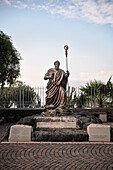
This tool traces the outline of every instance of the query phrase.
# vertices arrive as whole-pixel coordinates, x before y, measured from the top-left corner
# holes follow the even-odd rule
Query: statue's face
[[[55,69],[58,70],[59,68],[59,63],[56,62],[55,65]]]

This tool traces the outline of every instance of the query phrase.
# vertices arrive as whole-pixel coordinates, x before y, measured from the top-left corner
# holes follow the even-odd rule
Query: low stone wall
[[[81,112],[82,111],[83,112],[84,111],[94,115],[98,117],[100,116],[98,115],[102,112],[105,112],[107,115],[107,121],[109,122],[113,122],[113,108],[100,108],[86,109],[82,109],[76,108],[75,110],[74,108],[74,112]]]
[[[2,118],[4,122],[15,122],[21,120],[19,119],[27,116],[30,116],[38,114],[40,114],[46,109],[40,108],[35,109],[27,108],[20,108],[22,109],[18,108],[19,109],[15,108],[11,108],[7,109],[3,108],[0,108],[0,121]]]
[[[0,120],[2,120],[5,122],[13,122],[17,121],[21,118],[26,116],[37,115],[35,114],[40,114],[46,109],[42,108],[33,109],[31,108],[20,108],[22,109],[18,108],[19,109],[15,108],[11,108],[7,109],[3,108],[0,108]],[[112,122],[113,120],[113,108],[95,108],[93,109],[74,109],[74,112],[84,112],[84,111],[94,115],[98,117],[99,117],[99,113],[102,112],[108,113],[107,114],[107,120],[108,122]],[[1,124],[1,121],[0,122]]]

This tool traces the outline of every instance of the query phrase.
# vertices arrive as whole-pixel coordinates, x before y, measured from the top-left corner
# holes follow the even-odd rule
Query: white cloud
[[[15,1],[16,0],[2,0],[5,4],[10,5],[13,7],[23,9],[28,7],[28,4],[26,2],[28,1],[23,2],[19,0]]]
[[[11,5],[10,1],[8,0],[4,0],[4,1],[7,5]]]
[[[27,8],[29,6],[27,4],[22,2],[18,0],[17,2],[16,0],[14,5],[13,3],[13,7],[19,8],[22,9]]]
[[[74,75],[72,79],[71,77],[70,84],[71,86],[78,87],[86,85],[87,82],[93,81],[95,80],[100,81],[100,80],[105,83],[109,80],[109,79],[112,74],[112,80],[111,80],[113,83],[113,71],[109,71],[107,72],[103,70],[101,70],[97,72],[84,72],[76,73],[76,74],[75,78]],[[72,76],[72,73],[71,74]]]
[[[113,71],[109,71],[107,72],[103,70],[101,70],[97,72],[84,72],[76,73],[76,75],[75,79],[72,80],[75,81],[88,81],[86,82],[91,81],[92,81],[96,79],[96,80],[100,80],[104,82],[107,82],[111,75],[113,75]]]
[[[113,25],[113,0],[25,0],[21,1],[9,0],[1,0],[4,1],[7,5],[11,5],[10,4],[14,7],[22,8],[26,8],[28,7],[34,10],[46,10],[46,11],[51,13],[52,14],[59,14],[66,17],[75,18],[75,19],[79,18],[98,24],[109,24]]]

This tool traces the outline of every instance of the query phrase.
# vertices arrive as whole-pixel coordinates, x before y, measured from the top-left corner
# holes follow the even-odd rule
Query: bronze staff
[[[65,45],[64,47],[66,58],[66,70],[68,73],[68,49],[69,49],[68,45]],[[68,98],[69,96],[69,83],[67,79],[68,89]]]
[[[68,71],[68,52],[67,52],[69,48],[66,44],[64,47],[66,58],[66,71]]]

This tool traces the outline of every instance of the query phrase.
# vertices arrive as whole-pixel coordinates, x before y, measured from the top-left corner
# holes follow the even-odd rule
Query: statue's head
[[[58,70],[60,65],[60,62],[58,60],[54,62],[55,69]]]

